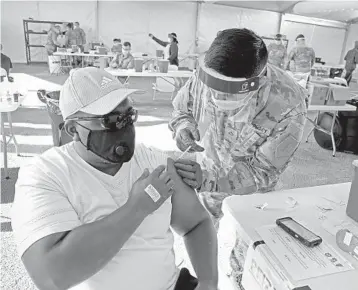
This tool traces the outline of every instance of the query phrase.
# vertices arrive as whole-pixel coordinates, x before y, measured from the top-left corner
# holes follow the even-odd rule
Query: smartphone
[[[315,234],[290,217],[285,217],[276,220],[276,224],[286,232],[295,238],[308,247],[314,247],[320,245],[322,241],[321,237]]]

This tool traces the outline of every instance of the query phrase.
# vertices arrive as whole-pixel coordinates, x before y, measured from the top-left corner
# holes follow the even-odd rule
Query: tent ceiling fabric
[[[289,13],[309,17],[319,18],[343,22],[354,22],[358,20],[358,1],[306,1],[301,1],[216,1],[212,3],[228,6],[240,7],[245,8],[271,11],[283,13]]]

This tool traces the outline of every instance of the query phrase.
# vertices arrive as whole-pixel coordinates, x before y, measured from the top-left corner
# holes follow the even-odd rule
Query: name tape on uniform
[[[155,187],[150,184],[145,188],[145,192],[151,197],[154,202],[156,202],[160,199],[161,195],[159,193],[155,188]]]

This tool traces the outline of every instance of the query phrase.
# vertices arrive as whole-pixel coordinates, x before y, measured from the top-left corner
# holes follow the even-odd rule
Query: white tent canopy
[[[253,30],[261,36],[272,37],[279,32],[287,36],[291,48],[297,35],[302,33],[306,37],[308,44],[314,48],[318,57],[322,57],[323,61],[332,64],[341,63],[346,52],[352,46],[358,35],[358,24],[353,24],[357,22],[358,12],[358,1],[350,1],[224,1],[112,1],[91,0],[87,1],[1,1],[1,40],[4,46],[4,51],[16,62],[25,62],[24,34],[22,24],[22,20],[30,17],[37,20],[72,22],[79,21],[87,34],[88,41],[101,41],[111,47],[113,38],[120,38],[124,41],[131,41],[134,52],[153,53],[157,47],[155,43],[149,39],[148,34],[152,33],[158,37],[165,40],[169,32],[176,32],[179,39],[180,54],[206,51],[219,30],[235,27],[247,28]],[[47,60],[45,50],[40,48],[32,48],[34,60]],[[45,44],[47,35],[32,35],[30,41],[36,44]],[[49,25],[31,26],[34,31],[48,30]]]
[[[258,10],[263,10],[281,13],[289,13],[304,16],[344,22],[349,23],[358,21],[358,1],[213,1],[213,3],[229,6],[246,8]]]

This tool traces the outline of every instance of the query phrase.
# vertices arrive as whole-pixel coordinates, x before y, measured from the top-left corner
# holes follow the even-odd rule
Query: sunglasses
[[[114,112],[103,116],[89,117],[77,117],[68,119],[68,120],[77,121],[91,121],[96,120],[100,121],[102,127],[106,129],[115,129],[113,128],[121,129],[136,122],[138,118],[138,110],[134,109],[135,108],[130,108],[126,113],[122,113]]]

